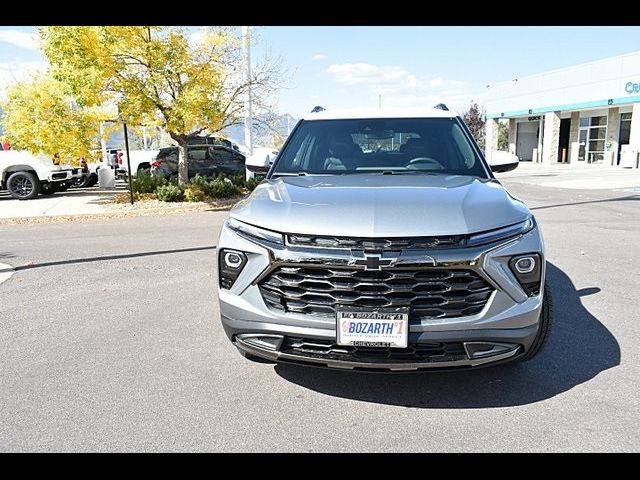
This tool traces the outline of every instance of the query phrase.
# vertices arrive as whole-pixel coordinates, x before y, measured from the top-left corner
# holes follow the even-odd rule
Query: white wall
[[[516,81],[508,81],[490,85],[487,89],[486,111],[489,115],[540,108],[576,104],[609,99],[620,99],[640,97],[640,51],[628,54],[520,78]]]

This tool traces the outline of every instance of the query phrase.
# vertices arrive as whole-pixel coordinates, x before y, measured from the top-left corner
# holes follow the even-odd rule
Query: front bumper
[[[435,260],[434,268],[464,268],[474,270],[493,286],[494,291],[482,311],[476,314],[450,318],[422,318],[411,323],[409,335],[410,350],[392,349],[387,353],[345,349],[334,344],[336,337],[336,316],[275,311],[266,305],[258,286],[259,281],[278,266],[304,264],[311,262],[339,265],[345,254],[335,251],[277,246],[247,238],[224,226],[218,247],[244,251],[249,260],[230,290],[218,289],[222,324],[228,337],[241,352],[274,361],[294,362],[335,368],[389,370],[395,371],[434,368],[465,368],[504,362],[516,359],[527,352],[536,338],[542,305],[542,293],[528,297],[508,267],[509,259],[516,255],[535,252],[543,255],[543,242],[537,226],[529,232],[511,240],[472,248],[432,250],[427,254]],[[296,349],[291,346],[297,343],[302,346]],[[542,286],[546,273],[542,270]],[[423,350],[425,354],[412,354]]]
[[[60,182],[71,181],[80,178],[82,175],[82,170],[79,168],[75,168],[71,169],[66,169],[56,170],[49,173],[47,180],[50,182]]]

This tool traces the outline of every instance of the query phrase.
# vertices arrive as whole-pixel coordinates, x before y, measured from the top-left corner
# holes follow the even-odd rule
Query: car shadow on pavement
[[[553,295],[555,311],[554,320],[548,342],[540,353],[529,362],[470,370],[380,374],[322,369],[288,364],[278,364],[274,368],[278,375],[291,382],[320,393],[348,399],[415,408],[485,408],[524,405],[550,398],[588,381],[601,372],[619,364],[621,355],[618,343],[609,330],[582,305],[581,297],[598,293],[601,289],[594,287],[576,290],[569,277],[555,265],[548,263],[547,276]]]

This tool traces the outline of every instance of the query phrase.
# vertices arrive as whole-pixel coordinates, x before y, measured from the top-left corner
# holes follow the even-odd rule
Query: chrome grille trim
[[[410,320],[451,318],[476,315],[484,308],[494,290],[486,280],[471,269],[413,268],[396,268],[377,271],[332,266],[314,266],[281,266],[273,270],[258,283],[266,307],[277,311],[328,316],[334,316],[338,307],[390,308],[399,307],[410,307]]]
[[[391,238],[367,238],[353,237],[319,236],[292,234],[286,236],[288,245],[299,247],[353,249],[369,251],[379,251],[390,250],[395,251],[402,250],[458,248],[465,247],[467,236],[463,235],[437,236],[431,237]]]

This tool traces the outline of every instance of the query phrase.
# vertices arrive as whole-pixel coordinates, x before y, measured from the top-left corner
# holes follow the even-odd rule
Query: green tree
[[[233,29],[217,27],[200,31],[199,42],[191,42],[188,32],[180,27],[138,26],[53,26],[41,28],[40,34],[45,55],[50,62],[53,75],[82,106],[111,105],[123,119],[132,124],[163,128],[178,145],[179,155],[179,181],[184,184],[187,180],[186,148],[188,136],[205,131],[211,135],[241,121],[244,114],[244,98],[250,86],[257,102],[256,109],[263,107],[277,87],[280,73],[279,65],[267,58],[261,64],[252,66],[252,75],[248,79],[243,73],[240,39]]]
[[[509,147],[508,136],[509,127],[507,122],[500,121],[498,124],[498,150],[503,151],[508,151]]]
[[[471,101],[467,109],[462,112],[461,116],[477,142],[482,150],[485,146],[485,128],[486,116],[484,107],[480,107],[477,102]]]

